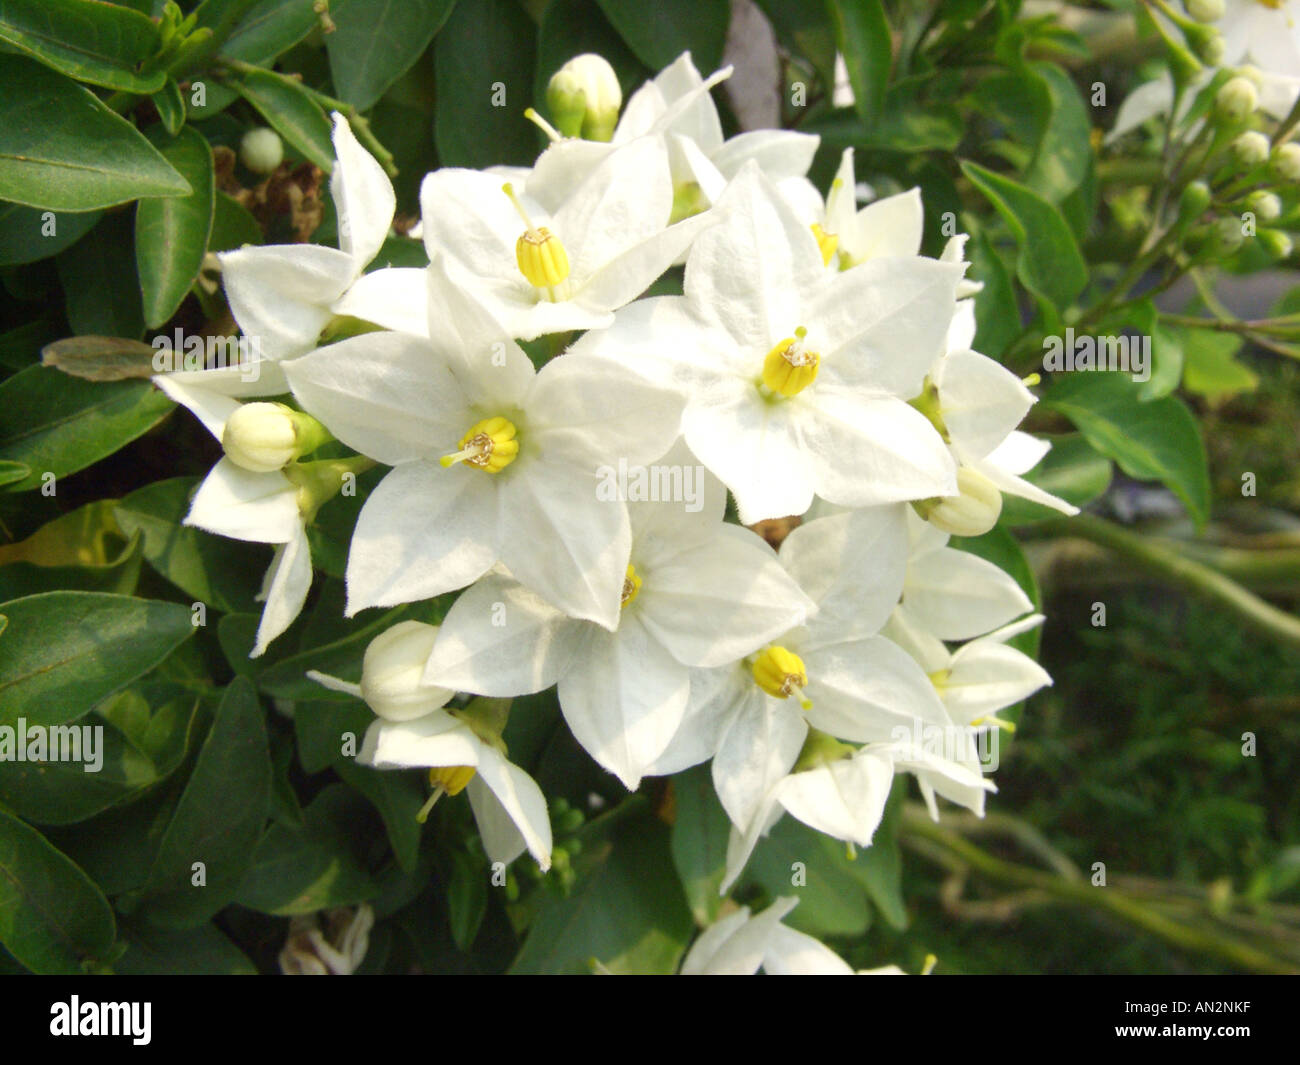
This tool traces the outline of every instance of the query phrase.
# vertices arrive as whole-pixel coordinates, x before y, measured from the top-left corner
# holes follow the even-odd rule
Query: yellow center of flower
[[[782,646],[774,645],[767,648],[756,657],[751,669],[756,683],[767,694],[784,699],[796,694],[802,709],[807,710],[813,705],[803,692],[809,681],[803,661],[796,655]]]
[[[457,463],[463,463],[493,474],[499,473],[517,457],[519,450],[516,426],[504,417],[497,416],[480,421],[472,426],[459,442],[458,451],[440,458],[440,464],[445,468]]]
[[[772,392],[788,398],[798,394],[815,380],[819,369],[820,358],[817,353],[809,350],[803,345],[807,330],[801,326],[795,330],[795,336],[783,339],[765,355],[762,373],[762,384]]]
[[[569,277],[570,265],[567,253],[562,242],[545,227],[535,227],[514,192],[512,185],[508,183],[502,187],[525,223],[526,230],[518,239],[516,245],[516,259],[519,270],[530,284],[539,289],[546,289],[553,301],[556,297],[555,288],[563,284]]]
[[[633,564],[628,563],[620,601],[620,608],[625,607],[636,599],[643,584],[642,578],[637,573]]]
[[[1274,10],[1278,10],[1282,8],[1286,0],[1257,0],[1261,5]]]
[[[811,228],[822,255],[824,265],[829,265],[837,250],[839,238],[837,234],[829,233],[819,223],[812,223]]]
[[[423,824],[434,806],[443,795],[458,795],[475,776],[476,768],[468,766],[430,767],[428,777],[433,790],[429,798],[416,815],[417,821]]]

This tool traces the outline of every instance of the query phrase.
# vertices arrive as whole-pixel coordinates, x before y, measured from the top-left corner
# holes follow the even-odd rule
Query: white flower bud
[[[299,429],[292,409],[277,403],[255,402],[242,405],[228,419],[223,431],[222,444],[227,456],[237,465],[252,472],[271,472],[281,469],[301,455]]]
[[[283,144],[278,134],[270,128],[260,127],[247,131],[241,139],[239,151],[240,160],[249,170],[259,174],[268,174],[274,171],[282,162],[284,154]]]
[[[1258,103],[1258,91],[1254,83],[1246,76],[1239,75],[1231,78],[1220,88],[1215,99],[1215,109],[1220,116],[1231,121],[1242,121],[1256,110]]]
[[[1253,168],[1264,164],[1268,160],[1270,149],[1270,143],[1267,136],[1257,131],[1248,131],[1239,135],[1232,143],[1231,150],[1236,161],[1245,168]]]
[[[365,651],[360,685],[363,698],[377,715],[391,721],[406,721],[422,716],[445,705],[453,697],[454,691],[420,683],[439,630],[437,626],[411,620],[398,623],[372,640]]]
[[[1219,252],[1225,254],[1234,252],[1241,247],[1244,241],[1244,234],[1242,230],[1242,221],[1236,217],[1224,217],[1217,221],[1212,230],[1212,237],[1214,245]]]
[[[580,136],[590,140],[610,141],[617,122],[622,100],[622,90],[615,72],[607,60],[593,52],[574,57],[563,65],[550,80],[547,91],[547,103],[552,119],[559,131],[567,136]]]
[[[1276,229],[1261,229],[1258,234],[1258,238],[1261,244],[1270,255],[1276,259],[1286,259],[1290,257],[1294,250],[1293,242],[1288,234]]]
[[[923,518],[939,529],[952,535],[966,537],[982,535],[992,529],[1000,516],[1002,505],[1001,493],[995,485],[984,475],[968,467],[961,467],[957,477],[959,496],[937,497],[914,505]]]
[[[1225,15],[1225,5],[1224,0],[1186,0],[1185,6],[1189,16],[1197,21],[1205,23],[1217,22]]]
[[[1274,193],[1261,190],[1251,194],[1246,201],[1248,209],[1253,212],[1258,220],[1264,222],[1274,221],[1281,215],[1283,208],[1282,200]]]
[[[1300,182],[1300,144],[1289,142],[1278,146],[1274,149],[1271,162],[1271,168],[1276,175],[1283,180],[1290,182]]]

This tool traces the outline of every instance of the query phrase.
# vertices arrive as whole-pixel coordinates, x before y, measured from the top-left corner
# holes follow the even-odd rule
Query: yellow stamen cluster
[[[769,695],[784,699],[796,694],[802,709],[807,710],[813,705],[803,692],[809,681],[803,661],[791,651],[779,645],[774,645],[767,648],[755,658],[752,668],[753,677],[758,686]]]
[[[446,794],[454,796],[460,793],[474,777],[476,768],[468,766],[433,767],[429,771],[430,784],[436,788],[441,788]]]
[[[812,223],[811,228],[822,255],[824,265],[829,265],[837,251],[839,238],[837,234],[829,233],[819,223]]]
[[[440,464],[445,468],[461,462],[495,475],[515,460],[519,451],[516,426],[504,417],[497,416],[480,421],[472,426],[460,441],[457,452],[441,457]]]
[[[570,264],[564,244],[547,227],[535,227],[515,194],[511,185],[507,183],[502,188],[525,223],[526,230],[518,239],[516,245],[516,257],[518,268],[528,282],[536,288],[552,290],[566,281],[570,273]]]
[[[629,563],[623,585],[620,602],[620,608],[625,607],[636,599],[643,584],[642,578],[638,575],[633,565]]]
[[[803,343],[807,330],[802,326],[795,330],[795,336],[783,339],[765,355],[762,373],[762,384],[772,392],[788,398],[799,393],[816,379],[821,359],[817,353],[806,349]]]

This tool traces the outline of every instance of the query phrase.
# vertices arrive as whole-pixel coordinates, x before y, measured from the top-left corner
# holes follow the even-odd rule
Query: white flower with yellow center
[[[347,571],[348,613],[433,597],[469,585],[499,562],[517,579],[570,616],[587,618],[612,629],[618,624],[619,596],[632,539],[625,505],[597,498],[598,469],[614,455],[642,465],[667,451],[677,433],[681,400],[608,362],[563,355],[538,372],[499,322],[449,277],[441,258],[429,267],[430,338],[398,333],[373,333],[341,341],[286,364],[286,373],[298,399],[340,439],[361,453],[393,467],[365,502],[352,539]]]
[[[920,190],[916,188],[874,201],[861,209],[857,207],[853,149],[844,149],[839,167],[825,201],[811,183],[801,178],[780,182],[778,189],[800,218],[813,230],[826,266],[846,270],[875,258],[906,258],[918,255],[922,239],[924,218]]]
[[[322,502],[341,489],[348,464],[316,463],[301,467],[295,461],[329,439],[329,434],[311,417],[281,404],[261,402],[245,403],[203,386],[204,374],[172,374],[153,378],[158,387],[174,400],[188,408],[223,445],[226,454],[209,473],[194,496],[184,524],[229,538],[277,545],[258,597],[266,603],[250,658],[262,655],[271,641],[284,632],[300,613],[313,578],[306,526]]]
[[[694,672],[690,699],[681,729],[649,773],[673,773],[711,757],[714,786],[733,825],[743,834],[768,813],[769,792],[795,767],[811,728],[851,743],[887,742],[895,725],[910,726],[915,719],[943,726],[948,720],[931,682],[903,650],[877,634],[898,600],[908,551],[902,507],[883,507],[835,515],[801,525],[784,540],[778,557],[818,610],[807,623],[774,639],[760,651],[725,669]]]
[[[491,696],[525,694],[558,684],[558,699],[573,735],[597,762],[634,791],[647,767],[661,755],[679,727],[688,701],[690,667],[719,667],[752,652],[805,619],[812,606],[763,541],[750,531],[721,522],[726,494],[714,480],[697,512],[686,510],[681,502],[635,502],[629,505],[633,533],[631,553],[623,583],[617,629],[612,632],[590,622],[571,619],[504,576],[488,575],[462,594],[448,614],[425,676],[426,682]],[[658,469],[697,469],[681,446],[657,463]]]
[[[609,325],[613,311],[639,296],[684,251],[706,220],[696,218],[669,227],[672,199],[667,150],[661,139],[642,138],[615,150],[590,170],[572,193],[548,210],[524,189],[491,173],[449,167],[427,175],[421,187],[423,237],[431,258],[445,254],[454,264],[454,275],[488,306],[508,336],[531,339],[544,334]]]
[[[489,860],[509,863],[527,848],[544,871],[550,867],[552,838],[545,798],[532,777],[508,760],[501,734],[504,724],[504,708],[496,702],[479,700],[462,709],[445,709],[454,691],[421,683],[424,666],[439,637],[439,627],[409,620],[395,625],[370,642],[365,653],[359,685],[313,671],[306,675],[326,687],[364,699],[379,718],[367,730],[357,762],[383,769],[428,768],[432,794],[417,818],[423,822],[433,804],[444,795],[454,796],[466,790]]]
[[[314,348],[323,329],[337,315],[349,315],[390,328],[425,331],[424,282],[422,269],[387,268],[363,274],[389,235],[395,208],[394,188],[378,162],[358,143],[345,118],[335,112],[333,138],[337,159],[329,184],[338,219],[339,249],[308,243],[246,247],[219,255],[227,300],[244,336],[254,344],[259,358],[256,376],[247,366],[218,370],[223,389],[233,395],[258,396],[279,394],[288,390],[278,364]],[[209,370],[203,377],[209,388],[219,387]]]
[[[698,237],[687,260],[684,297],[646,298],[619,312],[613,328],[587,334],[573,349],[616,361],[682,393],[687,403],[681,427],[692,452],[734,492],[743,524],[805,512],[815,495],[849,507],[956,494],[956,466],[929,420],[905,402],[919,392],[927,370],[942,353],[962,267],[927,259],[877,259],[840,274],[826,271],[815,239],[751,162],[712,213],[723,217]]]

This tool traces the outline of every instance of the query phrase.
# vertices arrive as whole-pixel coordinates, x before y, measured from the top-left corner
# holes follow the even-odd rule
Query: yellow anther
[[[625,607],[636,599],[643,584],[642,578],[637,574],[634,566],[629,563],[623,585],[620,602],[620,608]]]
[[[498,416],[480,421],[470,428],[458,444],[459,451],[439,458],[440,464],[445,468],[461,462],[493,474],[499,473],[517,457],[519,450],[516,426],[506,418]]]
[[[1025,387],[1030,388],[1038,386],[1041,382],[1041,376],[1037,373],[1032,373],[1021,379],[1022,383]]]
[[[458,795],[473,778],[476,771],[474,767],[466,766],[448,766],[446,767],[434,767],[429,770],[429,780],[434,790],[427,801],[417,813],[416,820],[423,824],[434,806],[443,795]]]
[[[570,265],[567,253],[561,241],[545,227],[538,227],[534,225],[515,194],[511,184],[505,183],[503,190],[525,223],[526,230],[518,239],[516,245],[517,265],[526,280],[535,287],[548,289],[554,299],[553,289],[568,279],[570,272]]]
[[[809,682],[803,660],[783,646],[773,645],[761,652],[754,661],[752,671],[755,681],[764,692],[778,698],[787,698],[795,694],[802,709],[809,710],[813,704],[802,692]]]
[[[800,392],[815,380],[819,369],[820,358],[818,354],[803,347],[807,329],[801,326],[795,332],[795,336],[782,340],[767,353],[764,360],[761,383],[772,392],[785,397],[792,397]]]
[[[828,233],[819,223],[812,223],[811,228],[822,255],[824,265],[829,265],[835,255],[838,245],[838,234]]]

